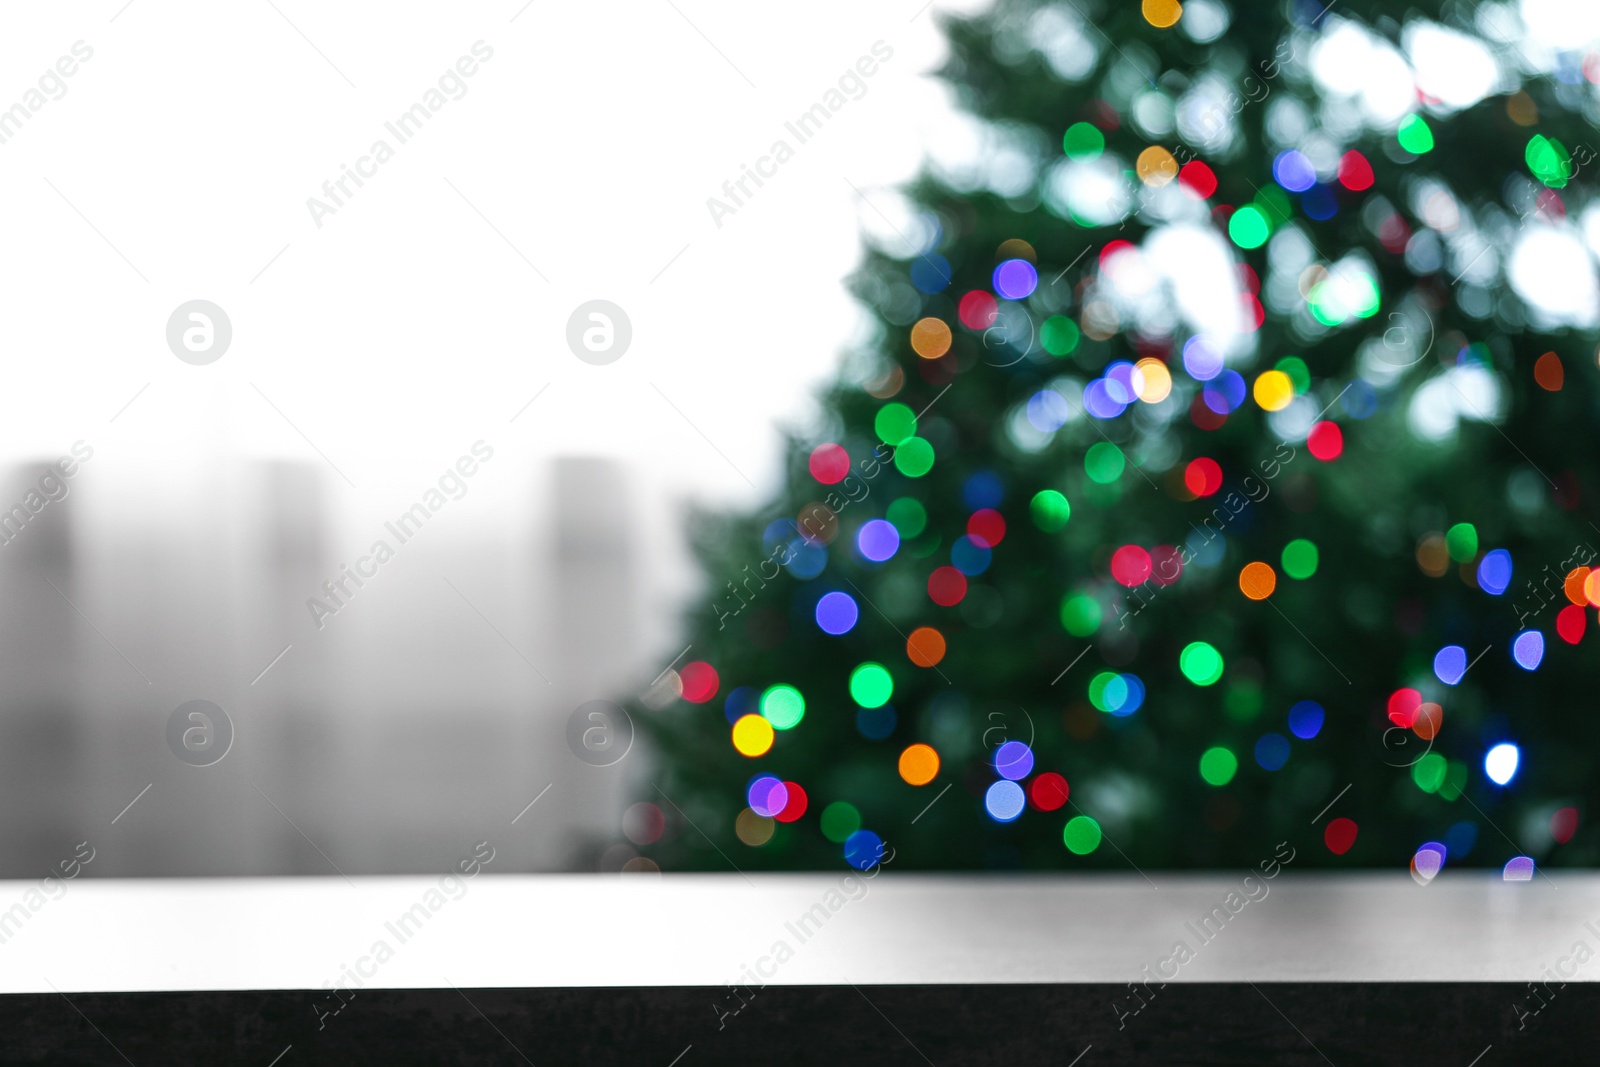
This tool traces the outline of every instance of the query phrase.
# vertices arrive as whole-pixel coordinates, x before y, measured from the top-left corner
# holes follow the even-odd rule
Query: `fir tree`
[[[901,868],[1249,867],[1292,841],[1298,865],[1405,866],[1428,841],[1452,864],[1594,863],[1590,761],[1599,737],[1589,619],[1600,596],[1596,492],[1594,266],[1583,251],[1577,309],[1562,314],[1509,280],[1514,254],[1561,254],[1591,198],[1595,56],[1528,54],[1505,7],[1451,3],[1239,4],[1122,3],[1002,3],[985,16],[950,22],[947,78],[996,139],[980,181],[928,171],[906,191],[921,213],[921,248],[870,249],[853,286],[882,329],[872,351],[853,354],[824,398],[831,440],[795,440],[784,488],[759,514],[696,518],[709,597],[692,621],[693,662],[664,681],[684,697],[634,709],[664,761],[652,793],[673,831],[644,850],[666,869],[826,868],[886,856]],[[1419,29],[1485,41],[1499,74],[1488,95],[1463,107],[1419,89],[1402,114],[1375,117],[1313,77],[1319,64],[1356,90],[1382,83]],[[749,790],[758,773],[802,786],[799,794]],[[1171,264],[1202,276],[1185,292]]]

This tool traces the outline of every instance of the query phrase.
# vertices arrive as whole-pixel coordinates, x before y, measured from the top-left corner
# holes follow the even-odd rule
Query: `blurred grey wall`
[[[623,698],[660,669],[641,660],[639,558],[632,496],[622,470],[606,460],[569,459],[522,474],[527,505],[502,522],[442,509],[404,544],[365,523],[352,535],[332,515],[333,474],[322,466],[273,463],[232,470],[205,463],[110,506],[86,477],[0,540],[0,735],[0,877],[41,877],[87,840],[96,852],[85,873],[99,875],[356,874],[444,871],[490,841],[496,870],[591,870],[618,837],[623,800],[641,773],[642,751],[613,767],[591,767],[567,748],[567,718],[585,700]],[[166,731],[175,708],[189,700],[214,701],[232,725],[232,747],[209,766],[191,766],[172,751]],[[318,629],[306,605],[377,533],[387,537],[396,552]],[[0,509],[24,499],[49,466],[22,464],[0,474]]]

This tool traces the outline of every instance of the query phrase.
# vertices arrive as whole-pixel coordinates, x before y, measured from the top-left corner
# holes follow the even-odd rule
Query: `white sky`
[[[778,472],[776,423],[806,416],[814,387],[832,373],[859,320],[840,283],[859,258],[861,225],[882,223],[851,186],[885,207],[950,116],[946,91],[924,75],[943,54],[933,15],[914,0],[869,5],[833,0],[782,10],[711,0],[644,0],[619,4],[402,5],[217,4],[111,0],[82,6],[9,7],[0,18],[0,109],[14,102],[79,39],[95,53],[0,151],[0,194],[10,206],[0,278],[6,299],[0,455],[57,454],[78,437],[142,470],[198,456],[278,456],[320,462],[307,439],[384,511],[481,437],[519,457],[599,453],[624,457],[661,489],[748,500]],[[704,204],[881,39],[895,51],[854,99],[719,230]],[[632,317],[633,345],[620,361],[600,368],[577,361],[563,344],[568,314],[593,297],[617,302]],[[186,366],[165,348],[165,320],[180,302],[212,299],[231,315],[233,347],[212,366]],[[399,145],[384,129],[481,38],[495,53],[409,144]],[[304,202],[382,136],[398,150],[319,231]],[[513,426],[508,419],[545,385],[549,387]]]

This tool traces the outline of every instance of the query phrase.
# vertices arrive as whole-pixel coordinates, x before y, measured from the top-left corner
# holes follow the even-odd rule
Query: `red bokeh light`
[[[1146,550],[1136,545],[1125,545],[1112,554],[1110,566],[1112,577],[1121,584],[1130,588],[1140,585],[1150,577],[1152,566],[1151,556]]]
[[[948,607],[958,604],[965,596],[968,586],[966,576],[954,566],[941,566],[934,570],[929,577],[927,585],[929,597],[938,605]]]
[[[841,481],[850,473],[850,458],[848,452],[840,445],[833,443],[824,443],[813,450],[809,458],[809,471],[822,484],[832,485]]]
[[[1415,723],[1418,711],[1422,703],[1422,697],[1419,691],[1409,688],[1402,688],[1391,694],[1387,704],[1387,716],[1397,727],[1410,728]]]
[[[967,534],[974,539],[981,542],[986,547],[993,548],[999,545],[1004,538],[1006,531],[1006,522],[998,511],[986,508],[976,512],[968,519]]]
[[[1358,833],[1358,826],[1353,820],[1341,817],[1331,821],[1325,829],[1324,840],[1328,849],[1336,855],[1345,855],[1354,844]]]
[[[685,665],[679,673],[682,685],[682,697],[692,703],[705,703],[714,698],[718,692],[720,681],[717,671],[707,662],[697,661]]]
[[[1200,457],[1190,462],[1185,468],[1184,482],[1189,491],[1198,497],[1210,496],[1221,490],[1223,482],[1223,473],[1220,465],[1214,460],[1207,457]]]
[[[1352,150],[1345,153],[1340,162],[1338,170],[1338,181],[1348,189],[1359,192],[1369,188],[1374,184],[1375,178],[1371,165],[1360,152]]]
[[[1180,168],[1178,178],[1181,188],[1187,193],[1197,199],[1208,199],[1216,190],[1218,182],[1215,174],[1209,166],[1198,160],[1191,160]]]
[[[1336,423],[1324,420],[1313,425],[1307,437],[1307,447],[1314,457],[1324,462],[1331,462],[1339,457],[1342,453],[1344,445],[1342,430]]]
[[[1557,614],[1555,627],[1559,637],[1568,644],[1576,645],[1581,641],[1586,631],[1587,618],[1582,605],[1568,605]]]
[[[808,805],[808,797],[804,789],[797,783],[786,780],[783,784],[787,793],[787,801],[783,809],[774,816],[777,821],[785,823],[792,823],[804,815]]]
[[[997,301],[990,293],[980,290],[974,290],[965,294],[961,299],[958,306],[958,316],[963,325],[970,329],[977,330],[986,329],[993,324],[997,313]]]
[[[1069,794],[1069,785],[1063,776],[1055,772],[1044,772],[1035,777],[1029,788],[1029,797],[1035,807],[1043,811],[1054,811],[1066,804]]]

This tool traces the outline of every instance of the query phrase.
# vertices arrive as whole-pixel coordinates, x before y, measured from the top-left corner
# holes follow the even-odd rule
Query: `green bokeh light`
[[[898,403],[892,403],[886,405],[878,411],[874,421],[874,430],[885,443],[897,446],[913,437],[917,428],[917,418],[908,406]]]
[[[1286,356],[1276,362],[1275,368],[1290,377],[1296,395],[1304,394],[1310,387],[1311,378],[1308,366],[1299,356]]]
[[[1282,554],[1282,566],[1285,573],[1291,578],[1304,580],[1316,574],[1319,562],[1319,551],[1314,543],[1305,539],[1296,539],[1289,542],[1284,548]]]
[[[1056,532],[1064,528],[1070,518],[1071,510],[1069,501],[1061,492],[1047,489],[1036,493],[1030,503],[1030,514],[1036,526],[1046,532]]]
[[[1213,684],[1221,678],[1224,668],[1224,659],[1215,647],[1204,641],[1195,641],[1186,646],[1180,654],[1180,669],[1186,678],[1196,685],[1207,686]]]
[[[1445,782],[1448,766],[1445,756],[1435,752],[1429,752],[1420,758],[1411,768],[1413,781],[1424,793],[1437,793]]]
[[[927,474],[933,467],[935,458],[933,446],[924,438],[912,437],[897,446],[894,458],[895,467],[905,476],[914,478]]]
[[[894,525],[901,537],[907,539],[916,537],[925,529],[927,521],[926,510],[920,502],[911,497],[902,497],[893,501],[886,510],[886,517],[890,523]]]
[[[1040,342],[1046,351],[1058,358],[1071,354],[1079,344],[1081,335],[1077,324],[1070,318],[1060,315],[1053,315],[1042,324],[1039,332]]]
[[[867,708],[878,708],[889,700],[893,692],[893,680],[887,669],[879,663],[868,662],[859,665],[852,671],[849,682],[849,690],[852,698],[859,706]]]
[[[1099,129],[1087,122],[1080,122],[1074,124],[1065,131],[1063,138],[1063,149],[1066,155],[1075,160],[1091,160],[1100,156],[1105,149],[1105,138]]]
[[[768,720],[775,730],[786,730],[794,727],[802,720],[805,710],[805,700],[799,690],[787,684],[777,684],[766,689],[760,698],[759,705],[761,715]]]
[[[1230,239],[1238,246],[1245,249],[1255,249],[1265,243],[1270,234],[1270,228],[1264,212],[1254,205],[1247,205],[1237,209],[1229,219],[1228,232]]]
[[[1397,132],[1397,139],[1402,148],[1415,155],[1425,154],[1434,148],[1434,139],[1431,129],[1421,116],[1413,114],[1409,116],[1401,123]]]
[[[1080,594],[1064,597],[1061,607],[1061,621],[1065,630],[1076,637],[1086,637],[1092,635],[1099,629],[1103,616],[1103,611],[1099,603],[1091,597]]]
[[[1566,185],[1572,174],[1570,155],[1560,141],[1536,134],[1528,142],[1525,152],[1525,159],[1530,171],[1544,184],[1551,188],[1561,188]]]
[[[1472,523],[1457,523],[1449,528],[1446,534],[1446,545],[1451,559],[1458,563],[1464,563],[1473,560],[1477,555],[1479,543],[1477,531]]]
[[[1094,444],[1086,451],[1084,460],[1085,472],[1092,481],[1101,484],[1109,484],[1116,481],[1123,474],[1126,464],[1124,454],[1117,446],[1109,442],[1102,441]]]
[[[1238,767],[1238,759],[1231,750],[1223,746],[1215,746],[1205,751],[1200,759],[1199,768],[1202,779],[1212,786],[1220,787],[1228,784],[1236,774]]]
[[[852,805],[842,800],[830,804],[822,811],[820,823],[823,835],[832,842],[841,844],[852,834],[861,829],[861,817],[859,811]]]
[[[1114,672],[1100,672],[1093,677],[1088,686],[1088,696],[1091,703],[1099,710],[1105,712],[1113,712],[1121,708],[1128,700],[1129,690],[1127,682],[1121,675]]]
[[[1079,815],[1069,820],[1063,830],[1063,840],[1068,850],[1078,855],[1086,855],[1096,850],[1102,839],[1102,832],[1098,823],[1088,816]]]

